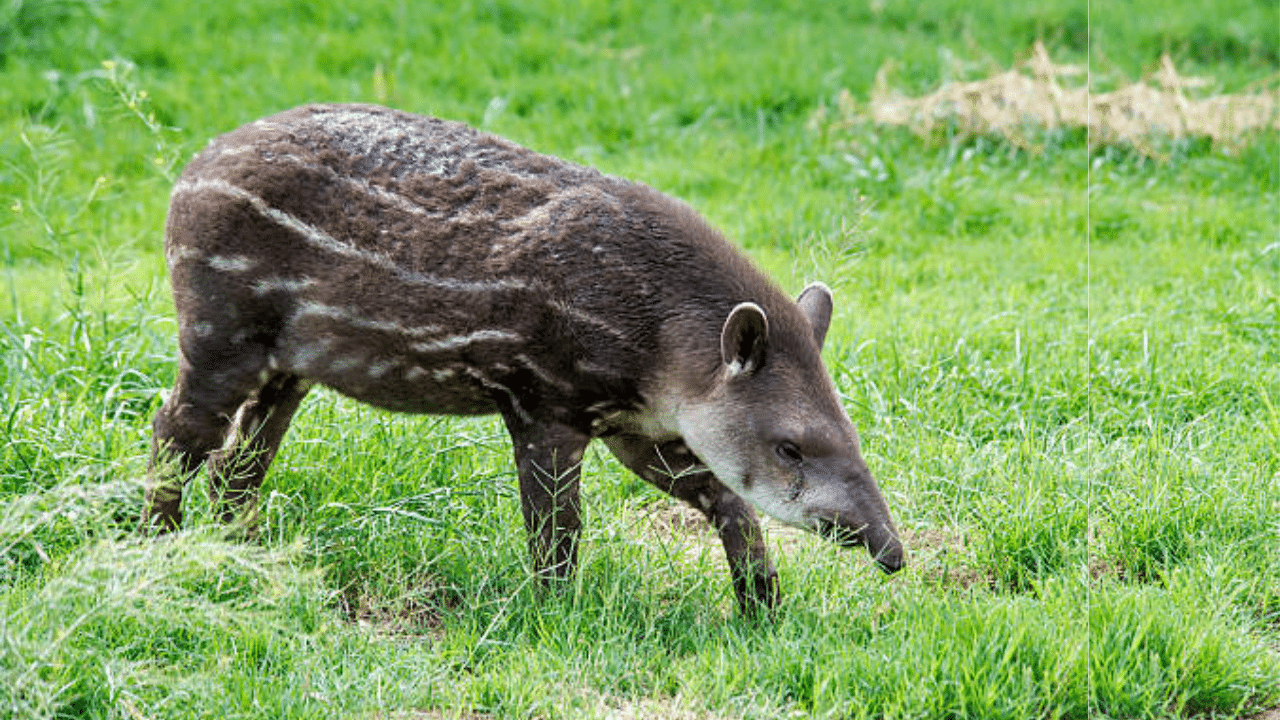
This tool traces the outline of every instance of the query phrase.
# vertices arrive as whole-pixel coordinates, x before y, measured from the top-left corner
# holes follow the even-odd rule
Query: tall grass
[[[945,137],[928,146],[904,131],[863,124],[835,132],[809,120],[845,88],[864,98],[881,61],[898,56],[906,88],[927,93],[952,76],[1008,63],[1037,38],[1056,56],[1130,78],[1163,52],[1234,91],[1271,66],[1273,30],[1258,7],[1232,6],[1239,23],[1209,27],[1205,8],[1175,2],[1150,23],[1131,23],[1100,6],[1092,27],[1073,4],[752,5],[469,3],[448,10],[373,2],[358,8],[251,1],[191,8],[152,3],[11,5],[0,16],[0,428],[0,718],[318,717],[761,718],[1146,718],[1243,716],[1280,703],[1280,248],[1280,172],[1271,138],[1233,155],[1193,146],[1159,164],[1062,135],[1034,158],[990,138]],[[211,135],[291,104],[318,99],[376,101],[480,124],[530,145],[635,178],[691,201],[792,291],[822,278],[838,295],[826,360],[909,547],[907,570],[883,577],[862,556],[767,522],[787,601],[772,619],[739,618],[716,536],[600,450],[586,458],[586,525],[579,576],[559,593],[531,581],[508,442],[497,420],[391,416],[320,389],[309,396],[266,481],[257,543],[225,541],[198,477],[187,492],[187,530],[158,542],[136,537],[152,415],[173,379],[175,343],[158,242],[171,175]]]

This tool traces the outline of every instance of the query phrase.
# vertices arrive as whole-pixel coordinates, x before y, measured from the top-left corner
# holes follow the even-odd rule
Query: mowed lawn
[[[1156,141],[1159,160],[1122,146],[1092,146],[1083,129],[1047,132],[1038,155],[945,125],[930,133],[830,120],[844,90],[864,104],[884,63],[897,90],[916,96],[950,80],[982,78],[1024,60],[1039,39],[1057,62],[1087,66],[1103,91],[1143,76],[1167,53],[1202,96],[1264,88],[1280,67],[1280,12],[1273,4],[1165,2],[1143,8],[1066,2],[798,3],[463,2],[430,7],[378,0],[341,6],[267,0],[202,3],[31,0],[0,7],[0,707],[6,718],[1272,718],[1280,704],[1280,144],[1274,131],[1226,148],[1202,140]],[[693,205],[792,293],[819,279],[834,288],[837,310],[824,355],[908,548],[908,567],[893,577],[877,572],[866,555],[766,521],[782,581],[783,607],[769,620],[738,617],[721,547],[701,518],[628,473],[600,447],[588,454],[584,475],[585,527],[579,576],[562,593],[543,592],[530,574],[509,443],[499,420],[393,416],[319,389],[308,397],[265,483],[258,541],[224,540],[198,477],[188,492],[186,530],[159,542],[137,537],[152,417],[175,377],[175,329],[160,242],[170,186],[183,164],[213,136],[282,109],[314,100],[374,102],[470,123],[537,149],[652,185]]]

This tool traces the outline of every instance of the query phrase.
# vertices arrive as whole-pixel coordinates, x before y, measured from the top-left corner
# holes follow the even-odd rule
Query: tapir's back
[[[492,413],[495,393],[538,397],[541,403],[567,408],[638,401],[638,389],[652,369],[659,333],[680,293],[701,289],[724,305],[771,288],[686,206],[645,187],[529,150],[463,125],[372,106],[306,106],[250,124],[217,139],[189,165],[173,192],[165,240],[185,348],[268,339],[274,365],[376,404],[400,410],[460,413]],[[705,307],[714,332],[728,307]],[[723,292],[723,281],[762,288]]]
[[[466,289],[491,290],[499,280],[535,276],[543,258],[566,259],[563,254],[580,249],[582,228],[619,229],[627,220],[617,194],[634,194],[638,188],[630,183],[529,150],[464,125],[375,106],[326,105],[301,107],[245,126],[216,140],[189,164],[174,194],[168,230],[170,253],[209,243],[208,214],[249,202],[265,222],[276,225],[283,241],[266,248],[255,231],[245,234],[246,254],[260,258],[274,251],[276,267],[292,267],[306,253],[320,261],[325,253],[354,262],[344,272],[365,264],[370,275],[391,270],[412,288]],[[202,221],[196,228],[183,222],[195,215]],[[314,270],[322,272],[334,264],[322,261]],[[305,253],[298,252],[301,243],[312,248]]]

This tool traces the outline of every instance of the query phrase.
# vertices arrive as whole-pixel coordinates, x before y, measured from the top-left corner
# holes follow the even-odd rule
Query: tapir
[[[144,526],[159,533],[181,526],[182,487],[206,463],[220,515],[228,523],[252,513],[258,489],[300,403],[315,383],[379,408],[409,413],[500,415],[512,439],[523,515],[535,572],[551,584],[574,573],[581,525],[579,480],[584,451],[596,437],[632,472],[704,513],[723,543],[738,603],[747,613],[776,606],[781,594],[755,508],[784,523],[821,533],[846,546],[864,545],[881,569],[892,573],[903,565],[903,549],[884,498],[860,452],[859,439],[819,354],[834,310],[829,288],[812,283],[793,301],[688,205],[646,186],[536,152],[462,124],[370,105],[326,104],[300,107],[251,123],[215,139],[188,164],[171,191],[164,250],[176,308],[179,356],[175,386],[155,417]]]

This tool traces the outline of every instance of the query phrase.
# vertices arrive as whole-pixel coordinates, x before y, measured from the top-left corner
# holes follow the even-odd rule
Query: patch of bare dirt
[[[990,574],[972,566],[970,562],[969,544],[967,536],[959,529],[929,527],[925,528],[906,528],[900,531],[900,537],[907,552],[907,568],[914,568],[929,585],[960,587],[964,590],[973,587],[991,587],[994,581]]]
[[[1090,554],[1088,561],[1088,569],[1090,577],[1094,582],[1105,578],[1112,578],[1123,579],[1125,575],[1124,568],[1112,559]]]
[[[656,531],[683,535],[710,534],[714,535],[715,531],[702,513],[684,503],[675,502],[668,504],[657,504],[647,507],[644,514],[648,522]]]
[[[366,592],[360,592],[348,609],[348,613],[361,629],[375,636],[390,639],[417,639],[426,636],[436,639],[442,639],[441,619],[435,606],[425,598],[411,596],[392,599],[378,597]]]

